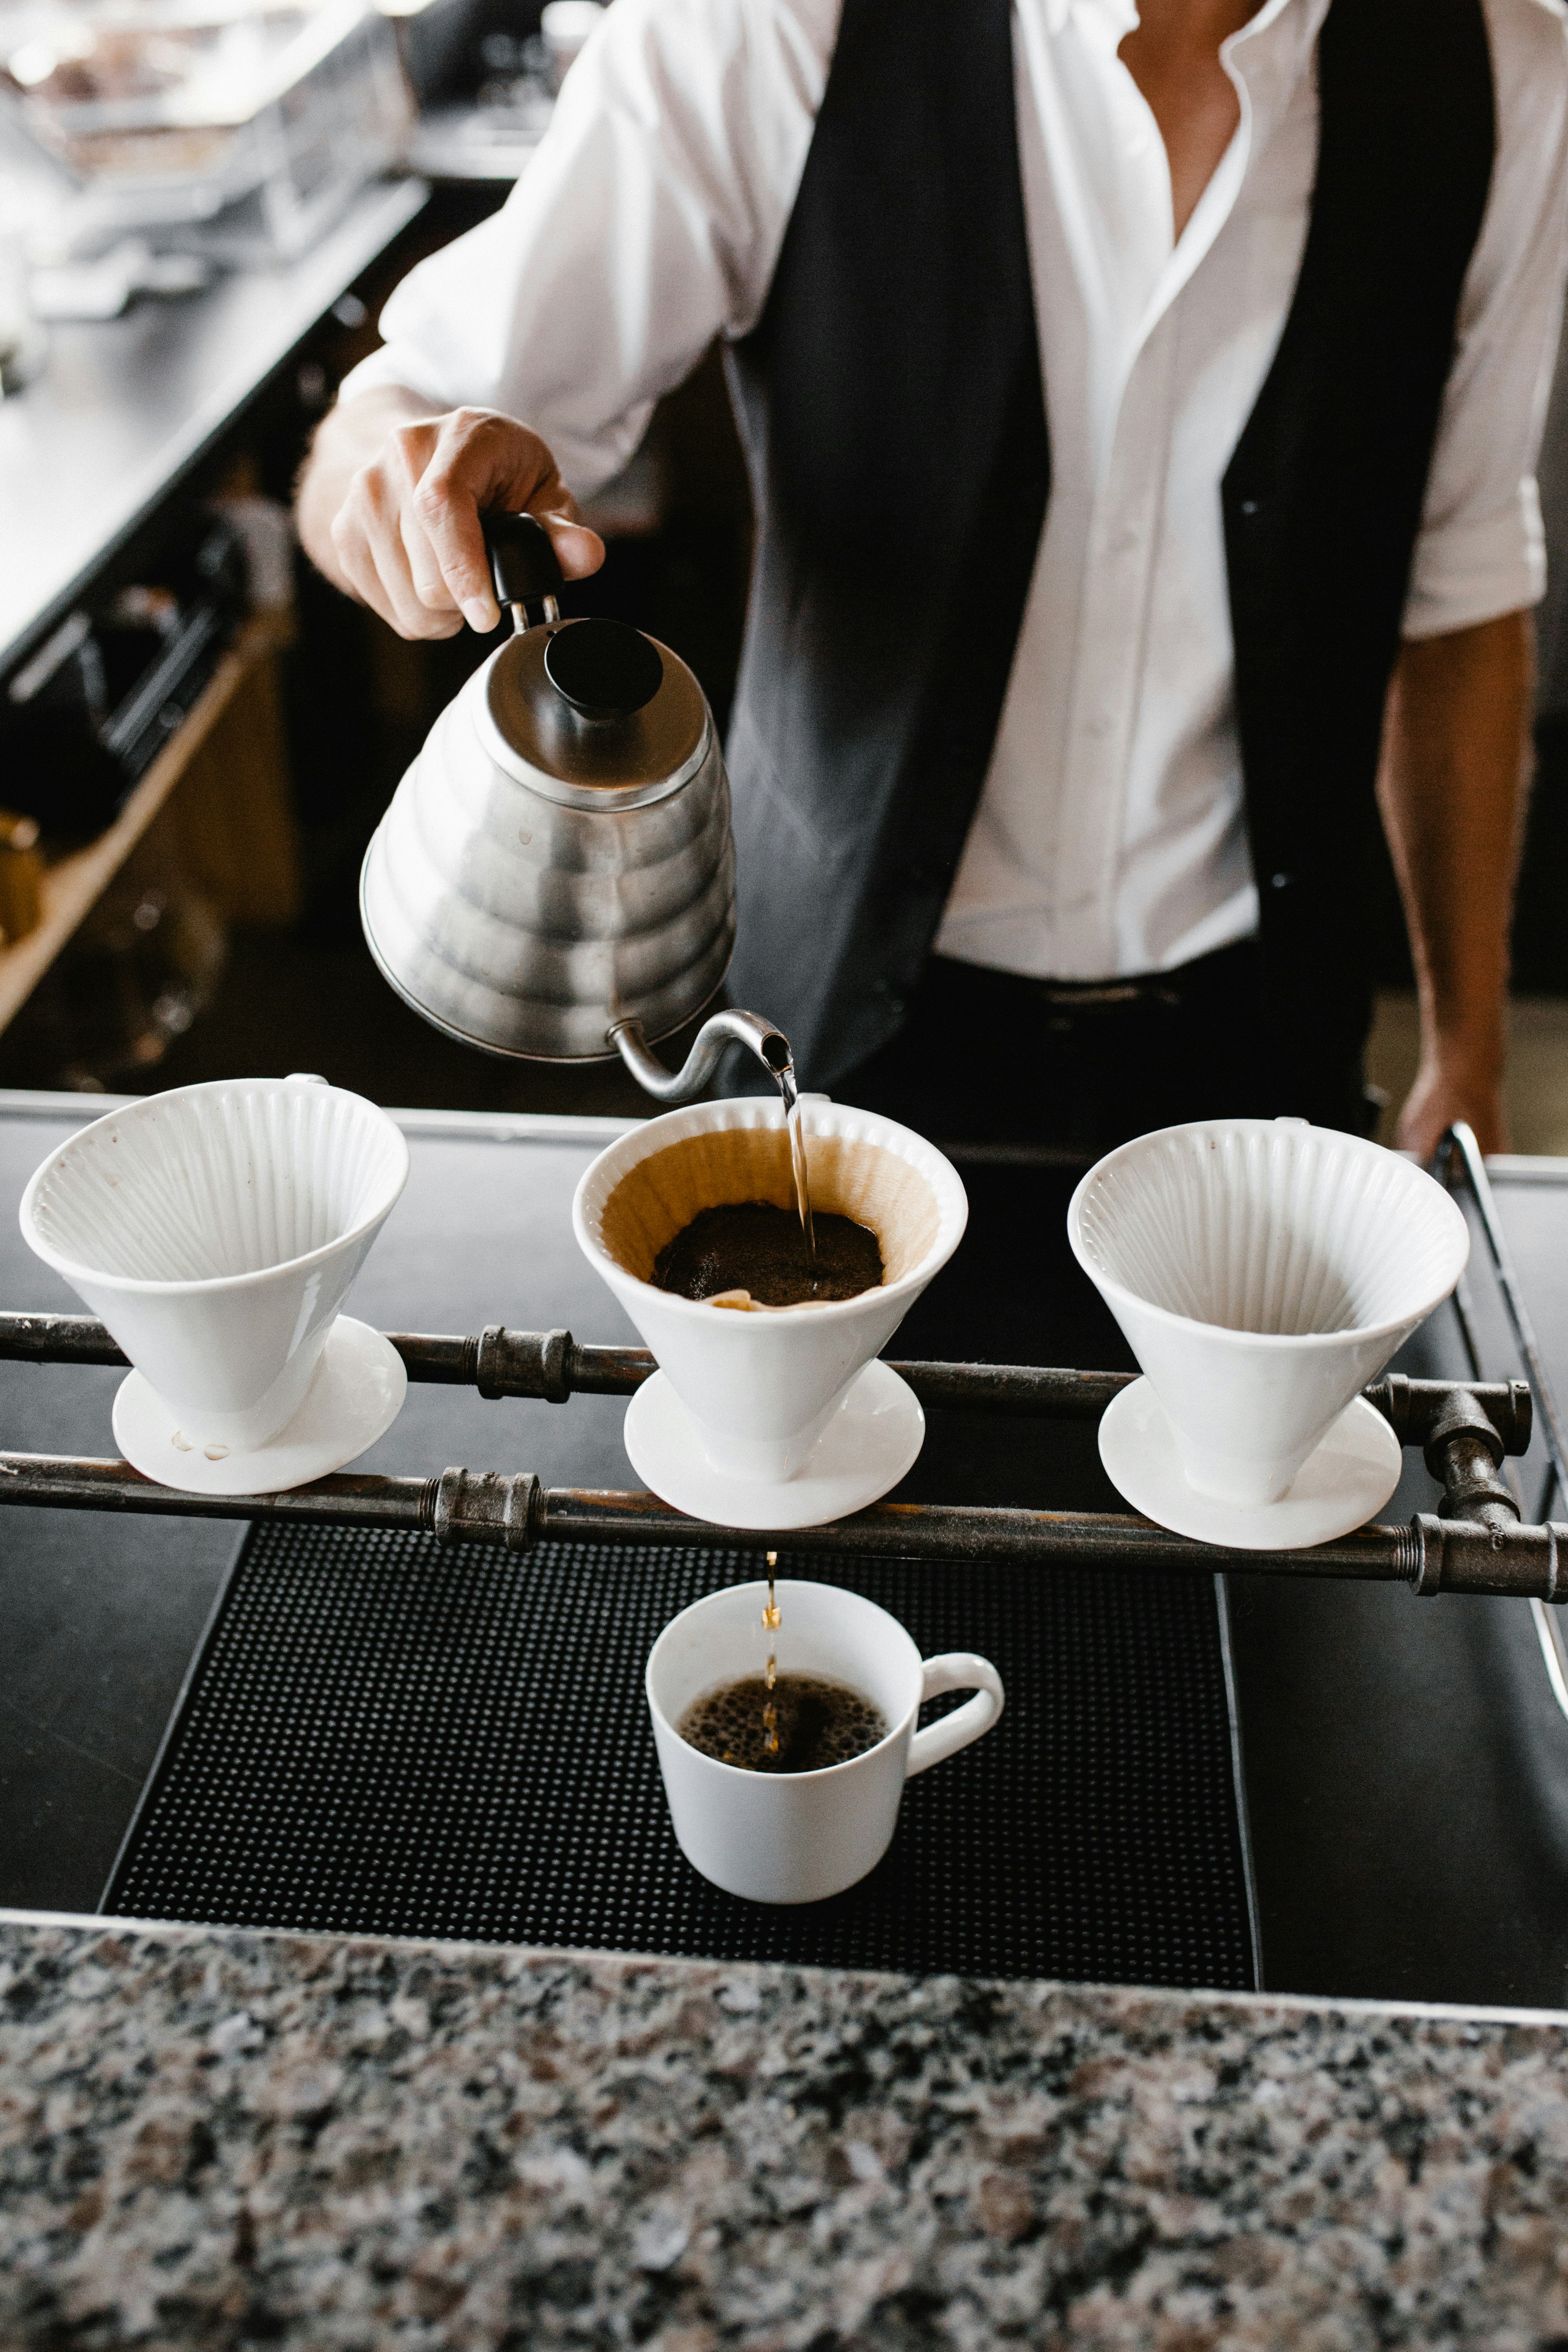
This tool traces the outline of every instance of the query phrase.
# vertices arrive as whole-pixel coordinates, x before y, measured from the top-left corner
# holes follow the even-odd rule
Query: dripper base
[[[664,1373],[655,1374],[635,1392],[627,1410],[622,1440],[637,1475],[668,1505],[718,1526],[760,1529],[787,1529],[831,1523],[879,1499],[909,1471],[921,1451],[925,1433],[924,1411],[903,1380],[881,1360],[872,1360],[849,1383],[795,1477],[777,1482],[727,1475],[710,1464],[696,1423]]]
[[[384,1336],[352,1318],[340,1315],[329,1334],[307,1393],[292,1417],[272,1439],[255,1448],[224,1450],[186,1440],[176,1411],[163,1400],[138,1371],[132,1371],[117,1391],[112,1412],[113,1432],[123,1457],[145,1476],[171,1488],[205,1495],[258,1495],[285,1491],[329,1475],[354,1460],[391,1427],[405,1402],[407,1377],[402,1360]]]
[[[1276,1502],[1235,1507],[1197,1493],[1186,1480],[1171,1425],[1149,1380],[1142,1377],[1115,1397],[1100,1422],[1100,1458],[1113,1486],[1134,1510],[1175,1533],[1228,1549],[1256,1551],[1294,1549],[1336,1539],[1374,1518],[1398,1486],[1403,1458],[1399,1443],[1386,1419],[1362,1398],[1352,1400],[1299,1471],[1288,1493]]]

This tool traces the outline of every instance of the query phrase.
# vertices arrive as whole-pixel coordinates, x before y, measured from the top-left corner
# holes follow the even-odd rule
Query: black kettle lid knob
[[[480,517],[497,600],[503,605],[518,606],[538,598],[556,595],[565,582],[548,529],[531,514],[494,511]]]
[[[657,646],[634,627],[609,618],[586,618],[553,631],[544,650],[544,671],[558,693],[584,718],[601,722],[626,719],[655,698],[664,679],[664,665]]]

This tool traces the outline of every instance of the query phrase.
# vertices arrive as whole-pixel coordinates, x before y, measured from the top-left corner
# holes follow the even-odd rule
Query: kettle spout
[[[677,1072],[669,1072],[647,1047],[639,1021],[629,1019],[614,1024],[608,1033],[631,1073],[649,1094],[666,1103],[679,1103],[695,1097],[710,1077],[728,1045],[737,1042],[752,1051],[775,1081],[793,1066],[789,1042],[773,1024],[748,1011],[729,1008],[713,1014],[701,1026],[682,1068]]]

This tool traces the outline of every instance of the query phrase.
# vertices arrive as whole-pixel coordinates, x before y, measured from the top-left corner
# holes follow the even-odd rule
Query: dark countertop
[[[210,1608],[243,1538],[244,1528],[218,1520],[85,1520],[72,1512],[14,1510],[0,1530],[0,1618],[8,1631],[0,1665],[0,1902],[74,1911],[94,1910]],[[568,1239],[571,1194],[583,1167],[622,1126],[619,1122],[426,1112],[407,1115],[415,1163],[408,1189],[355,1286],[353,1311],[381,1328],[468,1331],[494,1320],[532,1329],[575,1324],[583,1339],[635,1342],[636,1335]],[[566,1411],[542,1403],[486,1403],[468,1390],[415,1386],[395,1427],[361,1462],[368,1470],[424,1474],[454,1463],[478,1469],[534,1467],[550,1484],[623,1486],[635,1482],[620,1441],[624,1400],[581,1397]],[[14,1209],[31,1170],[72,1129],[109,1108],[112,1097],[0,1095],[0,1305],[79,1312],[76,1295],[23,1244]],[[0,1426],[15,1450],[114,1454],[110,1406],[122,1375],[115,1370],[0,1364]]]
[[[1261,1983],[1274,1991],[1568,2008],[1568,1726],[1554,1697],[1530,1609],[1505,1601],[1416,1600],[1401,1589],[1238,1577],[1228,1580],[1245,1781],[1261,1927]],[[99,1520],[43,1510],[11,1513],[0,1553],[0,1610],[8,1635],[0,1670],[0,1902],[94,1912],[192,1654],[243,1534],[225,1521]],[[384,1328],[472,1331],[493,1320],[612,1343],[635,1335],[565,1237],[575,1179],[616,1127],[606,1122],[415,1112],[412,1181],[354,1294],[353,1311]],[[1116,1364],[1119,1336],[1060,1246],[1059,1219],[1072,1174],[964,1165],[973,1212],[958,1277],[932,1287],[907,1335],[911,1354]],[[489,1404],[465,1390],[421,1387],[363,1466],[420,1475],[446,1465],[538,1472],[549,1485],[620,1487],[636,1483],[620,1442],[621,1401]],[[930,1497],[1107,1508],[1089,1424],[1054,1424],[1049,1448],[1028,1447],[1019,1424],[950,1414],[933,1417],[919,1473]],[[0,1364],[0,1423],[16,1450],[113,1453],[109,1409],[121,1375],[112,1370]],[[1562,1234],[1568,1163],[1495,1162],[1494,1181],[1561,1393],[1568,1317]],[[0,1195],[16,1201],[31,1169],[71,1128],[107,1107],[102,1098],[7,1096],[0,1106]],[[79,1303],[25,1247],[13,1218],[0,1223],[0,1293],[6,1307],[70,1310]],[[1458,1370],[1439,1316],[1406,1370]],[[1414,1456],[1390,1518],[1429,1507],[1430,1485]],[[1026,1239],[1009,1215],[1019,1185],[1038,1192],[1047,1213]],[[1484,1318],[1492,1376],[1515,1370],[1493,1315]],[[985,1236],[1006,1234],[1008,1282],[997,1287]],[[989,1300],[978,1341],[973,1328],[975,1286]],[[1477,1305],[1489,1305],[1478,1262]]]
[[[653,2346],[659,2352],[914,2352],[914,2347],[1552,2347],[1568,2336],[1568,2018],[903,1977],[44,1919],[0,1914],[0,2336],[8,2347],[433,2347]]]
[[[278,267],[223,274],[201,295],[168,299],[138,299],[120,320],[51,327],[48,365],[37,379],[0,408],[0,676],[65,615],[102,562],[121,546],[207,451],[331,306],[418,213],[427,198],[423,183],[406,180],[367,187],[339,224],[301,258]]]

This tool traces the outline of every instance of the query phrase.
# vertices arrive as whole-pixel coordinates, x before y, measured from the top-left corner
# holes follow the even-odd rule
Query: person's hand
[[[1415,1079],[1398,1117],[1396,1147],[1414,1155],[1424,1165],[1427,1164],[1447,1128],[1457,1120],[1468,1121],[1484,1155],[1509,1149],[1509,1139],[1501,1093],[1501,1053],[1469,1054],[1437,1047],[1424,1052]]]
[[[549,448],[531,428],[500,412],[465,407],[392,424],[369,458],[353,471],[329,525],[333,570],[347,587],[406,638],[443,638],[454,635],[465,622],[480,633],[494,629],[500,617],[482,538],[479,515],[488,509],[531,512],[547,527],[566,578],[582,578],[604,561],[603,541],[583,524]],[[342,411],[363,433],[375,394],[369,394]]]

